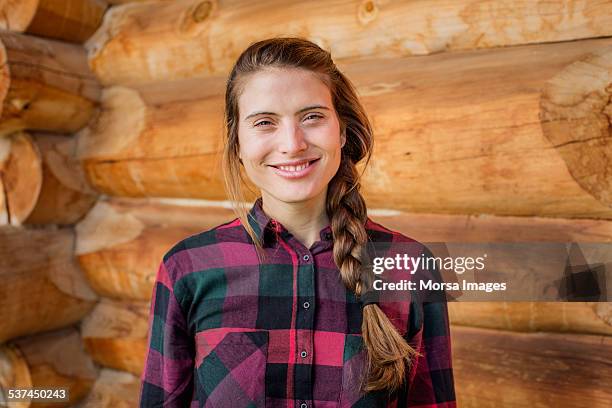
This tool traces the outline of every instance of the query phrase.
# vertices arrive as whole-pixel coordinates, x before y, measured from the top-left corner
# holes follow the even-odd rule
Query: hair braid
[[[365,226],[367,219],[367,209],[363,198],[359,191],[360,185],[356,166],[343,156],[344,161],[334,179],[330,182],[327,200],[327,208],[334,237],[333,258],[340,271],[341,278],[346,287],[358,296],[363,295],[371,287],[373,272],[362,267],[367,237]],[[385,314],[377,304],[368,304],[363,309],[362,334],[367,353],[365,372],[370,374],[364,391],[388,389],[391,393],[401,386],[411,360],[416,352],[403,338]]]

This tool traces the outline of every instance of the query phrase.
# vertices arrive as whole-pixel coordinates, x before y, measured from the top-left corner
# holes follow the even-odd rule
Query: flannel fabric
[[[359,386],[366,356],[361,331],[362,311],[359,299],[343,285],[332,255],[332,236],[330,225],[320,231],[320,239],[308,249],[281,225],[263,212],[261,196],[249,211],[249,222],[258,236],[263,239],[267,261],[260,264],[253,242],[238,219],[183,239],[165,254],[158,270],[150,310],[147,357],[141,378],[140,407],[286,407],[301,408],[398,407],[455,408],[455,401],[447,308],[445,302],[417,302],[402,291],[403,299],[380,297],[379,305],[405,339],[420,353],[409,371],[404,386],[393,394],[383,391],[364,393]],[[417,242],[368,219],[366,228],[370,242],[391,245],[397,242]]]

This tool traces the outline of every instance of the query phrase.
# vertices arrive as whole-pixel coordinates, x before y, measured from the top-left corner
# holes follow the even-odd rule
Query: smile
[[[310,165],[310,162],[308,162],[298,166],[281,166],[283,165],[276,167],[278,168],[285,171],[299,171],[304,169]]]
[[[283,177],[288,178],[300,178],[310,174],[313,169],[316,165],[318,163],[319,159],[309,161],[305,162],[295,165],[275,165],[277,166],[269,165],[274,169],[275,173]]]

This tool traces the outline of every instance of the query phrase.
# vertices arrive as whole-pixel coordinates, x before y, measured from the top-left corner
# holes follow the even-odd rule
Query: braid
[[[337,174],[330,183],[329,190],[334,193],[329,195],[327,202],[327,209],[334,238],[333,257],[340,270],[347,273],[341,273],[342,281],[348,289],[359,294],[357,290],[361,283],[358,271],[361,269],[361,259],[360,254],[367,241],[367,235],[364,227],[367,219],[366,205],[362,197],[358,192],[359,186],[356,180],[356,170],[354,165],[348,166],[341,166]]]
[[[334,238],[333,258],[340,271],[340,276],[347,289],[360,296],[371,286],[373,272],[362,267],[362,255],[367,242],[367,236],[365,225],[368,217],[365,202],[359,191],[360,187],[359,178],[355,165],[343,155],[341,164],[337,174],[330,183],[327,198],[327,210]],[[396,390],[402,385],[409,365],[416,352],[405,340],[377,304],[372,303],[363,307],[362,335],[367,352],[365,372],[367,376],[366,392],[385,388],[391,392]]]

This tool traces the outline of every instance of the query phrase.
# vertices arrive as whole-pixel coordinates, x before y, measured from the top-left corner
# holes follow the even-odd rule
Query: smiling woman
[[[274,38],[252,44],[240,55],[230,74],[226,87],[224,171],[228,196],[236,206],[237,219],[182,240],[166,253],[159,267],[151,307],[149,346],[142,382],[140,406],[325,407],[393,407],[418,406],[454,408],[455,403],[446,302],[425,302],[411,298],[384,298],[372,290],[373,271],[367,267],[367,243],[381,244],[389,258],[401,244],[411,243],[413,258],[429,252],[422,244],[370,220],[360,189],[359,161],[369,162],[373,143],[372,127],[350,81],[338,70],[329,53],[313,43],[299,38]],[[262,193],[249,210],[245,209],[241,185],[241,168]]]

